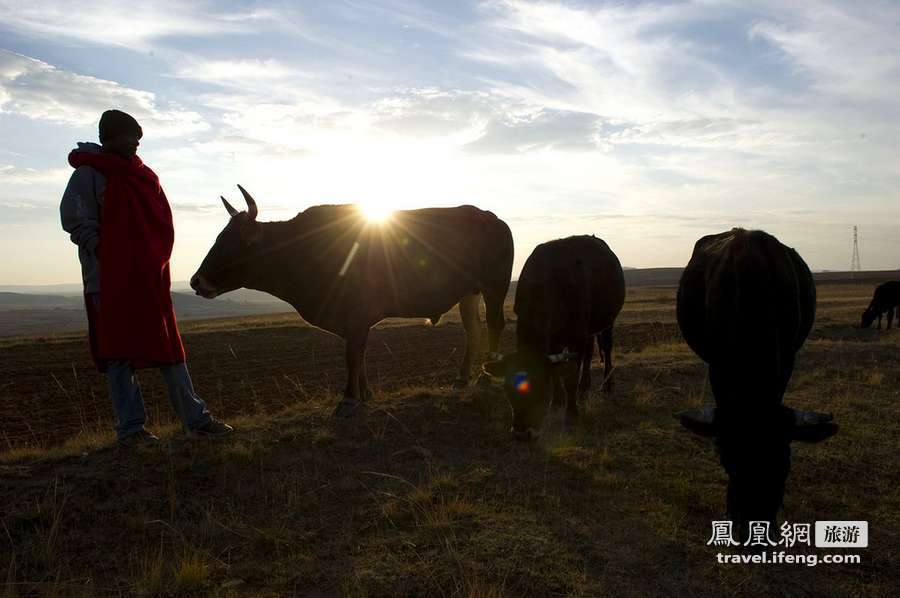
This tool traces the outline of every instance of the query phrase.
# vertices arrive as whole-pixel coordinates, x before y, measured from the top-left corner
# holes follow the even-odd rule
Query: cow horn
[[[715,408],[711,407],[706,407],[701,409],[687,410],[675,414],[676,417],[684,427],[699,435],[706,437],[710,437],[714,436],[716,432],[715,417]]]
[[[549,363],[559,363],[569,361],[579,356],[577,355],[579,354],[566,351],[556,354],[552,354],[547,356]]]
[[[827,413],[807,411],[800,411],[794,410],[794,425],[790,431],[790,436],[791,440],[796,440],[812,443],[820,442],[838,433],[839,429],[838,425],[832,422],[833,417],[831,413]]]
[[[238,211],[223,197],[225,196],[220,196],[221,199],[229,215],[233,217]]]
[[[832,421],[833,417],[832,413],[828,413],[809,411],[804,411],[794,410],[795,425],[799,427],[820,425]]]
[[[250,220],[256,220],[258,213],[258,209],[255,201],[251,195],[239,184],[237,186],[241,192],[248,206],[248,213]]]

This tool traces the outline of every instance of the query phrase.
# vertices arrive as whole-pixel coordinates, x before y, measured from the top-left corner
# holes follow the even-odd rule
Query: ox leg
[[[881,330],[882,326],[882,313],[879,313],[878,318],[877,330]]]
[[[891,308],[887,310],[887,324],[886,329],[890,330],[891,329],[894,317],[894,308]],[[900,322],[898,322],[898,326],[900,326]]]
[[[503,305],[505,300],[505,296],[501,296],[497,297],[492,294],[485,293],[484,297],[485,303],[485,313],[488,332],[488,351],[491,353],[496,353],[498,349],[501,335],[505,325],[505,320],[503,310]]]
[[[551,406],[553,409],[557,409],[561,408],[567,404],[567,399],[562,377],[559,373],[551,371],[550,377],[551,397]]]
[[[578,413],[577,400],[580,375],[580,363],[576,364],[571,364],[571,370],[560,375],[564,376],[566,410],[564,416],[563,424],[565,432],[571,432],[578,417]]]
[[[367,359],[367,348],[364,347],[359,376],[359,381],[360,397],[362,401],[369,401],[373,396],[373,391],[368,387],[366,357]]]
[[[506,287],[504,287],[502,294],[495,294],[485,291],[484,293],[485,309],[485,316],[488,333],[488,347],[489,359],[493,359],[499,348],[500,338],[505,325],[505,319],[503,311],[503,307],[505,299]],[[482,373],[477,381],[481,385],[487,385],[491,384],[489,375]]]
[[[466,334],[466,340],[465,351],[458,375],[453,385],[457,388],[463,388],[468,385],[475,356],[478,352],[481,341],[481,336],[479,312],[479,294],[467,294],[459,301],[459,311]]]
[[[612,358],[613,336],[613,329],[610,327],[602,332],[599,336],[598,340],[604,363],[604,381],[601,387],[601,391],[613,392],[614,388],[614,383],[612,373],[613,369]]]
[[[348,380],[343,399],[337,406],[334,412],[334,416],[341,417],[348,417],[354,414],[363,398],[360,385],[361,378],[365,377],[364,363],[368,329],[363,334],[351,336],[346,339],[346,361],[348,372]]]
[[[578,387],[578,400],[583,401],[590,391],[591,385],[591,366],[594,350],[595,336],[593,335],[588,337],[583,350],[581,362],[581,372]]]

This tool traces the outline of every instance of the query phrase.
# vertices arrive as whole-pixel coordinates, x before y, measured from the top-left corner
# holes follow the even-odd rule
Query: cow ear
[[[505,377],[506,371],[506,363],[505,358],[500,358],[502,359],[485,362],[482,367],[484,372],[493,377],[500,378]]]
[[[684,427],[698,435],[705,437],[713,437],[717,434],[717,429],[715,421],[715,410],[712,406],[701,409],[689,410],[677,413],[675,416]]]
[[[795,411],[793,425],[790,432],[790,438],[801,442],[814,443],[820,442],[836,434],[839,430],[839,426],[831,421],[833,417],[831,413],[826,413],[806,411]]]

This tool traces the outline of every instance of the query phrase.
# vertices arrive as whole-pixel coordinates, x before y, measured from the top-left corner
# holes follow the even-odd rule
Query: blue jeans
[[[122,439],[142,430],[147,419],[144,404],[139,385],[130,361],[112,360],[107,363],[107,376],[109,390],[117,420],[116,430],[118,439]],[[210,421],[211,417],[204,402],[195,392],[185,362],[161,366],[158,368],[165,381],[171,402],[176,412],[186,429],[193,430],[203,426]]]

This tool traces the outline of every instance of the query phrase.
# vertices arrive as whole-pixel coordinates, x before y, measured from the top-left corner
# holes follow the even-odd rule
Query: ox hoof
[[[357,411],[360,405],[359,401],[352,399],[346,398],[338,403],[333,413],[334,417],[346,418],[354,415]]]
[[[458,389],[463,389],[468,387],[469,383],[467,379],[459,378],[459,377],[454,380],[453,384],[453,388]]]

